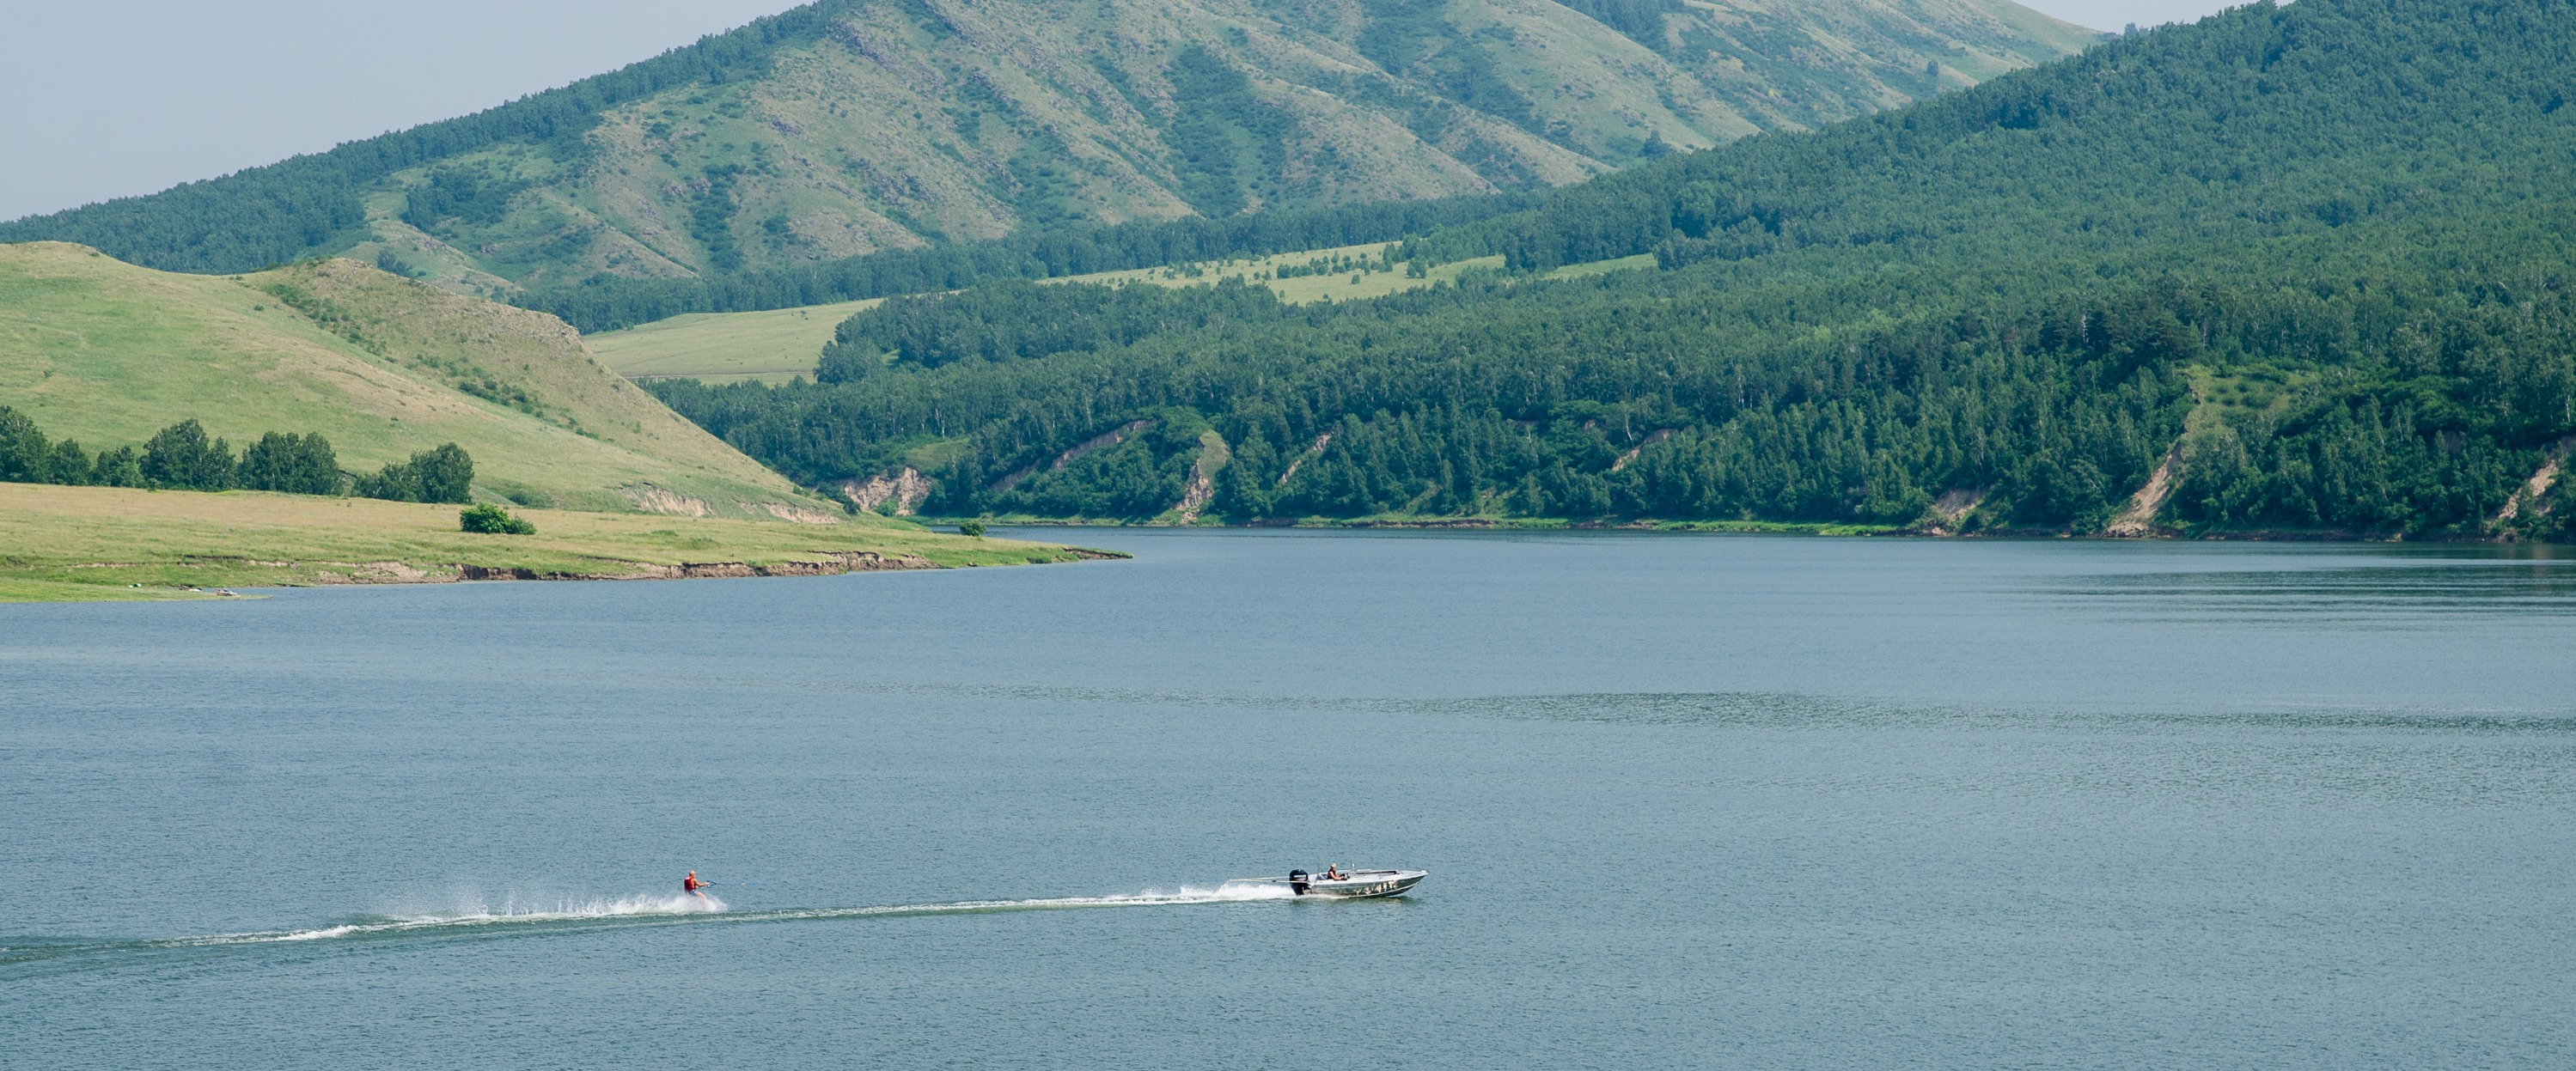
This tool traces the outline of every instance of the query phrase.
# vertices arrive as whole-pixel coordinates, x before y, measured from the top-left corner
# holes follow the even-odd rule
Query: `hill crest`
[[[824,0],[642,63],[489,111],[163,192],[0,225],[0,240],[69,239],[165,270],[239,271],[322,253],[348,253],[458,289],[496,295],[603,275],[648,278],[717,275],[1059,225],[1528,189],[1577,181],[1669,149],[1703,146],[1765,129],[1797,129],[1890,106],[2075,51],[2094,35],[2000,0],[1827,0],[1784,8],[1741,0],[1585,0],[1573,8],[1544,0],[919,0],[888,3]]]

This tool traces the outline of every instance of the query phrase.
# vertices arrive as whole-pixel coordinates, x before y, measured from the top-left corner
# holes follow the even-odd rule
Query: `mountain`
[[[828,520],[839,512],[693,426],[587,356],[573,330],[550,316],[453,294],[345,260],[321,261],[235,278],[166,273],[125,264],[85,247],[62,243],[0,245],[0,403],[32,419],[46,436],[78,440],[92,451],[140,444],[161,428],[189,418],[240,446],[270,431],[323,434],[347,469],[368,472],[445,442],[460,443],[474,459],[477,495],[528,505],[602,511]]]
[[[2576,482],[2554,479],[2576,436],[2576,160],[2576,5],[2563,0],[2307,0],[2246,6],[1890,112],[1653,161],[1552,193],[1539,208],[1439,229],[1390,253],[1400,271],[1499,255],[1503,270],[1367,301],[1287,307],[1251,287],[1199,287],[1160,297],[1112,287],[1036,288],[1017,282],[884,302],[844,324],[815,384],[653,384],[652,390],[711,431],[803,481],[927,478],[924,512],[1122,519],[1759,522],[2069,533],[2179,531],[2431,538],[2576,537]]]
[[[1796,5],[1684,0],[1100,0],[824,0],[630,67],[480,113],[149,195],[0,224],[0,241],[69,240],[167,271],[239,272],[323,254],[346,254],[455,289],[498,296],[596,278],[693,279],[1061,227],[1527,190],[1575,182],[1672,150],[1704,147],[1765,130],[1799,130],[1921,98],[2074,52],[2098,37],[2002,0],[1814,0]]]

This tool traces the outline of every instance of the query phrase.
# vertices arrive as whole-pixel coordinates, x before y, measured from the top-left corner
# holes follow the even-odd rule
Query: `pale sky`
[[[0,0],[0,220],[148,192],[411,125],[460,115],[610,69],[792,6],[796,0],[455,0],[402,4],[367,0]],[[2196,18],[2228,5],[2220,0],[2022,0],[2056,17],[2104,30]]]

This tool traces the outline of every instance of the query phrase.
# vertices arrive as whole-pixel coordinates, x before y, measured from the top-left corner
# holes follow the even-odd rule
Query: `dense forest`
[[[2516,493],[2576,436],[2575,110],[2576,5],[2560,0],[2306,0],[2251,7],[2104,45],[2073,59],[1884,115],[1672,157],[1553,194],[1536,209],[1448,226],[1405,247],[1417,263],[1502,253],[1511,275],[1362,302],[1290,310],[1212,288],[1148,298],[1105,287],[1041,297],[1019,283],[891,304],[844,327],[823,382],[771,387],[659,383],[658,395],[734,444],[811,484],[917,468],[937,481],[926,513],[1146,519],[1189,503],[1226,520],[1445,516],[1813,521],[2088,532],[2112,524],[2161,466],[2174,465],[2158,522],[2194,531],[2266,530],[2420,537],[2514,533],[2563,539],[2569,480],[2535,503]],[[1655,268],[1549,280],[1548,269],[1647,253]]]

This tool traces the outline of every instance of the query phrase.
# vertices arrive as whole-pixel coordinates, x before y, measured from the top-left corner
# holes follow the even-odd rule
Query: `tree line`
[[[267,432],[237,452],[226,439],[209,436],[198,421],[189,418],[159,431],[140,447],[120,446],[92,455],[75,439],[49,440],[31,418],[0,405],[0,481],[73,485],[213,491],[240,489],[434,503],[469,502],[474,467],[470,455],[453,442],[432,448],[364,475],[343,471],[329,442],[319,433]]]
[[[936,368],[962,360],[987,361],[1022,360],[1128,344],[1154,335],[1221,325],[1283,320],[1304,315],[1269,289],[1229,276],[1209,286],[1168,287],[1144,283],[1119,286],[1078,283],[1042,284],[1018,280],[979,286],[955,294],[900,296],[846,318],[822,352],[815,378],[824,383],[852,382],[896,365],[908,368]]]
[[[587,332],[612,330],[686,313],[752,311],[958,289],[996,280],[1045,279],[1403,239],[1525,208],[1532,203],[1527,194],[1499,194],[1231,216],[1077,226],[906,250],[889,250],[813,265],[749,271],[701,279],[637,279],[599,275],[572,286],[535,290],[510,299],[523,306],[551,313]]]

